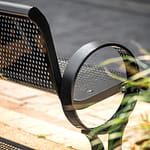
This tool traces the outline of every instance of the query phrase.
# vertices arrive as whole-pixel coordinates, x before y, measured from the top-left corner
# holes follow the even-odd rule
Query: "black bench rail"
[[[32,148],[19,144],[10,140],[6,139],[2,137],[0,137],[0,149],[3,150],[34,150]]]
[[[121,91],[122,87],[127,84],[111,77],[109,73],[115,74],[124,77],[128,79],[139,71],[138,66],[134,57],[130,50],[120,44],[112,43],[107,43],[91,42],[80,48],[69,60],[55,55],[56,53],[49,25],[45,17],[38,8],[29,6],[5,2],[0,1],[0,74],[2,79],[11,81],[28,86],[55,93],[59,96],[66,116],[72,124],[81,129],[85,134],[90,132],[93,129],[84,125],[84,123],[80,119],[76,110],[83,109],[107,98]],[[106,68],[92,63],[86,63],[90,56],[99,51],[103,54],[106,50],[105,48],[110,48],[108,53],[113,57],[112,51],[116,51],[120,57],[121,57],[125,67],[125,77],[117,68],[113,68],[106,70]],[[102,133],[110,133],[107,123],[122,114],[121,110],[129,104],[124,102],[124,100],[127,96],[132,94],[136,95],[140,91],[135,87],[133,88],[129,88],[124,91],[124,97],[120,106],[114,115],[106,122],[106,128],[104,129],[99,131],[92,139],[96,138],[97,134]],[[127,123],[127,121],[118,129],[123,130]],[[131,107],[130,112],[134,107],[136,102],[135,100]],[[128,60],[127,57],[133,58]],[[128,113],[127,118],[128,118],[130,113]],[[90,141],[93,141],[88,137]]]

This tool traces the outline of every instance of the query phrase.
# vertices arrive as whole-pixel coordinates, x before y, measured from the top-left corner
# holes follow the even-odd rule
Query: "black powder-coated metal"
[[[22,145],[7,139],[0,137],[0,149],[3,150],[34,150],[32,148]]]
[[[66,68],[63,76],[61,90],[61,98],[64,111],[65,114],[72,124],[79,128],[83,129],[84,130],[90,130],[89,128],[85,126],[83,122],[80,119],[76,111],[77,109],[81,109],[80,103],[83,104],[83,108],[89,103],[95,104],[98,100],[100,101],[108,97],[109,97],[118,92],[121,91],[121,87],[125,83],[116,83],[116,85],[110,88],[104,89],[104,91],[92,96],[88,99],[86,99],[81,102],[74,99],[74,91],[76,78],[79,71],[83,64],[88,58],[91,55],[95,52],[98,51],[105,50],[102,48],[107,47],[111,47],[116,49],[122,58],[124,62],[127,75],[127,79],[129,79],[134,75],[139,72],[138,63],[137,65],[136,60],[131,52],[125,47],[120,44],[112,43],[103,44],[98,42],[91,42],[84,46],[80,49],[73,55]],[[126,91],[124,96],[135,93],[136,95],[139,91],[137,87],[133,90],[129,89]],[[132,61],[124,59],[124,55],[132,58]],[[134,72],[131,72],[131,68],[135,68]],[[103,88],[103,84],[99,85],[102,89]],[[114,81],[112,80],[114,79],[110,80],[110,84]],[[117,110],[116,113],[118,113]],[[124,97],[123,100],[125,99]],[[76,106],[77,103],[77,108]]]
[[[116,48],[119,54],[129,56],[134,58],[127,48],[119,44],[113,43],[101,44],[103,43],[93,42],[88,44],[84,46],[75,53],[69,62],[64,59],[57,59],[57,58],[52,38],[48,23],[43,15],[37,8],[33,7],[15,4],[4,2],[0,2],[0,19],[1,23],[0,25],[1,29],[0,52],[0,68],[1,76],[8,80],[14,81],[18,83],[48,91],[58,93],[60,98],[66,115],[71,122],[76,126],[83,126],[75,112],[74,113],[75,109],[82,109],[115,94],[120,91],[120,89],[122,86],[122,82],[119,82],[110,77],[105,71],[104,68],[96,68],[87,64],[83,64],[89,56],[93,54],[96,51],[100,50],[105,47],[111,47]],[[92,95],[88,96],[88,93],[84,90],[85,85],[91,87],[93,82],[92,78],[97,78],[97,85],[94,87]],[[73,99],[75,83],[77,79],[77,93],[76,95],[77,99]],[[109,79],[110,88],[109,86],[104,88],[104,84],[109,81],[102,78]],[[81,67],[82,71],[78,77],[77,75]],[[130,75],[128,69],[127,71],[128,78],[134,74]],[[89,73],[92,77],[89,81]],[[137,66],[135,63],[134,66],[137,70]],[[62,74],[63,80],[61,77]]]
[[[58,94],[62,104],[64,112],[69,121],[75,126],[81,129],[85,134],[94,129],[85,125],[77,114],[77,110],[86,108],[115,94],[121,92],[121,88],[127,84],[112,78],[106,71],[104,67],[98,67],[92,64],[85,64],[86,60],[97,51],[104,51],[108,47],[116,50],[123,61],[128,79],[140,71],[135,58],[128,48],[116,43],[109,43],[91,42],[82,47],[68,60],[60,58],[57,58],[48,22],[41,12],[36,8],[34,7],[5,2],[0,1],[0,74],[1,78],[12,81],[32,87]],[[132,87],[134,88],[129,88],[124,91],[124,97],[117,111],[106,123],[112,119],[117,118],[123,112],[119,111],[126,106],[124,101],[128,95],[135,95],[139,93],[139,87]],[[121,73],[115,69],[111,69],[108,71],[120,75]],[[108,131],[106,127],[104,130],[98,133],[107,133]],[[130,111],[135,107],[136,100],[132,105]],[[134,72],[130,72],[130,68],[134,68]],[[121,129],[123,129],[127,122],[127,120]],[[127,56],[133,59],[127,59]]]

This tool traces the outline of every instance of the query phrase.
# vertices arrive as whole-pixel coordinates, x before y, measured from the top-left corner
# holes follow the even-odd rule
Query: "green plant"
[[[145,150],[149,150],[150,148],[150,121],[149,116],[150,118],[149,114],[143,114],[141,115],[142,121],[142,123],[140,123],[138,128],[140,128],[137,130],[142,130],[143,135],[142,133],[141,137],[142,138],[138,140],[134,143],[140,147],[140,149]]]
[[[118,75],[117,75],[106,69],[105,69],[108,75],[115,79],[116,79],[125,83],[126,89],[134,87],[138,87],[142,90],[139,96],[135,95],[131,95],[125,98],[124,102],[120,107],[120,112],[116,113],[117,117],[115,116],[109,121],[104,125],[102,125],[94,129],[88,134],[89,138],[90,139],[94,139],[93,141],[93,145],[99,144],[99,150],[104,149],[102,148],[103,146],[101,142],[100,143],[98,137],[95,141],[95,135],[96,135],[102,131],[106,131],[107,130],[109,134],[109,150],[113,150],[121,145],[121,142],[124,130],[124,125],[125,127],[128,121],[128,118],[131,113],[133,106],[134,105],[137,98],[142,101],[144,101],[150,103],[150,91],[147,90],[150,88],[150,77],[148,76],[150,73],[150,53],[139,45],[138,43],[134,42],[134,43],[139,49],[139,51],[142,55],[137,58],[138,65],[140,66],[141,70],[140,72],[128,79],[128,80]],[[136,150],[137,147],[141,150],[150,150],[150,125],[149,114],[144,114],[146,115],[141,115],[142,121],[143,122],[138,125],[138,127],[135,132],[139,132],[138,131],[143,133],[140,137],[140,139],[135,140],[135,142],[130,145],[130,150]],[[114,58],[108,59],[103,62],[103,63],[99,64],[98,68],[99,67],[105,67],[110,64],[115,63],[120,63],[121,60],[122,62],[122,58],[118,57]],[[132,62],[136,61],[132,58],[127,56],[123,56],[123,60]],[[135,71],[132,67],[128,68],[132,73]],[[125,139],[125,141],[128,141],[128,139]]]

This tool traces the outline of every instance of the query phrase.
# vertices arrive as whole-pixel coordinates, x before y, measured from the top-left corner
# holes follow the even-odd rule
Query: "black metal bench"
[[[115,74],[120,76],[122,73],[118,71],[118,68],[107,69],[90,60],[91,56],[95,57],[99,51],[102,55],[106,52],[112,57],[115,57],[111,51],[115,51],[122,59],[125,67],[127,79],[128,79],[139,71],[138,66],[134,57],[128,49],[120,44],[114,43],[108,43],[92,42],[85,45],[78,50],[69,60],[56,56],[56,54],[49,25],[46,19],[38,8],[34,7],[11,3],[4,2],[0,2],[0,73],[2,79],[8,80],[31,87],[37,88],[45,91],[52,92],[58,95],[62,104],[63,109],[66,116],[71,123],[78,128],[80,128],[90,141],[92,149],[104,149],[102,142],[98,139],[97,135],[108,133],[109,135],[109,149],[113,149],[121,144],[123,132],[128,120],[128,118],[136,103],[136,100],[130,100],[132,95],[137,95],[139,91],[136,87],[132,87],[126,88],[126,83],[125,83],[114,78],[109,74]],[[119,92],[124,93],[124,97],[116,112],[108,121],[101,125],[96,127],[89,127],[84,124],[77,112],[77,110],[84,109],[113,95]],[[120,124],[116,125],[113,121],[117,118],[120,118],[125,112],[126,114],[124,121]],[[121,132],[120,136],[114,139],[111,138],[111,135],[117,132]],[[98,140],[99,143],[93,144],[93,140]],[[127,56],[133,59],[127,59]],[[109,52],[106,50],[109,49]]]

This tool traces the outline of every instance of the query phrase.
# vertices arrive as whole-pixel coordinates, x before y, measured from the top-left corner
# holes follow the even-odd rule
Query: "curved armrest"
[[[117,84],[113,86],[108,89],[104,89],[103,91],[92,96],[81,100],[78,100],[74,99],[74,94],[75,82],[78,74],[85,61],[91,56],[94,52],[104,50],[101,48],[110,47],[115,48],[122,58],[125,65],[126,72],[127,74],[127,78],[129,78],[138,72],[139,72],[139,69],[135,59],[132,53],[125,47],[120,44],[114,43],[108,43],[104,44],[97,42],[92,42],[85,45],[78,50],[71,58],[65,70],[62,80],[61,88],[61,92],[60,96],[64,111],[67,117],[72,124],[82,129],[87,129],[87,127],[83,124],[79,118],[77,113],[76,112],[77,109],[82,109],[89,106],[110,96],[116,93],[120,90],[123,85],[122,82],[118,82]],[[128,89],[127,88],[125,92],[124,90],[125,95],[129,94],[130,93],[136,93],[139,91],[135,88],[134,90]],[[135,72],[131,72],[129,65],[133,67]],[[132,58],[132,61],[126,57],[124,59],[124,56],[128,56]]]

